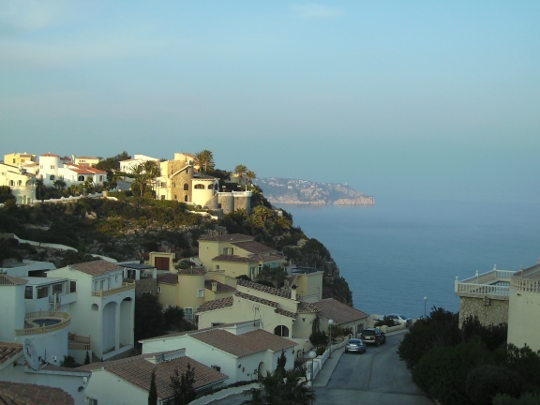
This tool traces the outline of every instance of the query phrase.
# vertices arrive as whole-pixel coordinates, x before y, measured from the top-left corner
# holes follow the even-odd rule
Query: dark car
[[[345,353],[358,353],[362,354],[366,352],[366,346],[362,340],[361,339],[353,338],[355,339],[350,339],[347,343],[345,347]]]
[[[361,334],[361,339],[367,344],[374,344],[377,346],[386,342],[386,337],[384,333],[378,328],[366,328]]]

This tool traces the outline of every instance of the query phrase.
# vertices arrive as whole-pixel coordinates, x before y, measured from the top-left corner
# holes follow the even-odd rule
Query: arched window
[[[18,181],[17,185],[20,186],[22,186],[22,180],[18,180]]]
[[[82,176],[78,176],[78,181],[84,181],[84,176],[80,175]]]
[[[204,189],[204,185],[200,184],[196,184],[194,187],[194,189]]]
[[[289,329],[284,325],[278,325],[274,330],[274,334],[283,337],[289,337]]]
[[[210,184],[210,186],[209,184],[207,188],[209,189],[213,189],[214,188],[212,184]]]
[[[55,176],[54,175],[50,175],[50,180],[55,180]]]
[[[9,184],[11,185],[9,186],[14,186],[14,181],[12,180],[10,180]]]
[[[186,182],[186,184],[184,184],[184,190],[189,190],[189,186]]]
[[[184,198],[185,200],[185,202],[189,202],[189,196],[186,195]]]

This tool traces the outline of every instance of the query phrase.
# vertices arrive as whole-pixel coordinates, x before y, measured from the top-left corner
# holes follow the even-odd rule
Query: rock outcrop
[[[275,204],[302,204],[325,205],[331,204],[338,205],[374,205],[376,200],[371,196],[366,196],[345,184],[333,183],[322,183],[291,179],[271,177],[269,178],[256,179],[252,182],[262,189],[267,200]]]

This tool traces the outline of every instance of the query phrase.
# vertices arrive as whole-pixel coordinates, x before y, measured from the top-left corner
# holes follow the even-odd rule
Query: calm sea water
[[[341,272],[352,290],[354,307],[371,314],[381,314],[399,312],[411,317],[423,316],[425,303],[428,311],[434,306],[457,312],[459,308],[459,300],[454,293],[454,280],[472,277],[478,269],[480,274],[492,270],[495,264],[501,270],[518,270],[521,265],[525,268],[535,264],[540,256],[540,204],[510,201],[462,202],[428,201],[403,201],[378,199],[374,207],[305,206],[285,205],[280,206],[292,214],[295,226],[300,226],[307,236],[318,239],[329,249]]]

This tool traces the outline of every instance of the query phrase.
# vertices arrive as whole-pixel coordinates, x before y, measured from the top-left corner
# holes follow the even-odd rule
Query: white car
[[[380,317],[376,318],[376,321],[380,321],[386,318],[390,319],[394,321],[396,325],[399,324],[405,324],[408,328],[412,323],[412,319],[407,317],[402,314],[392,313],[382,317]]]

